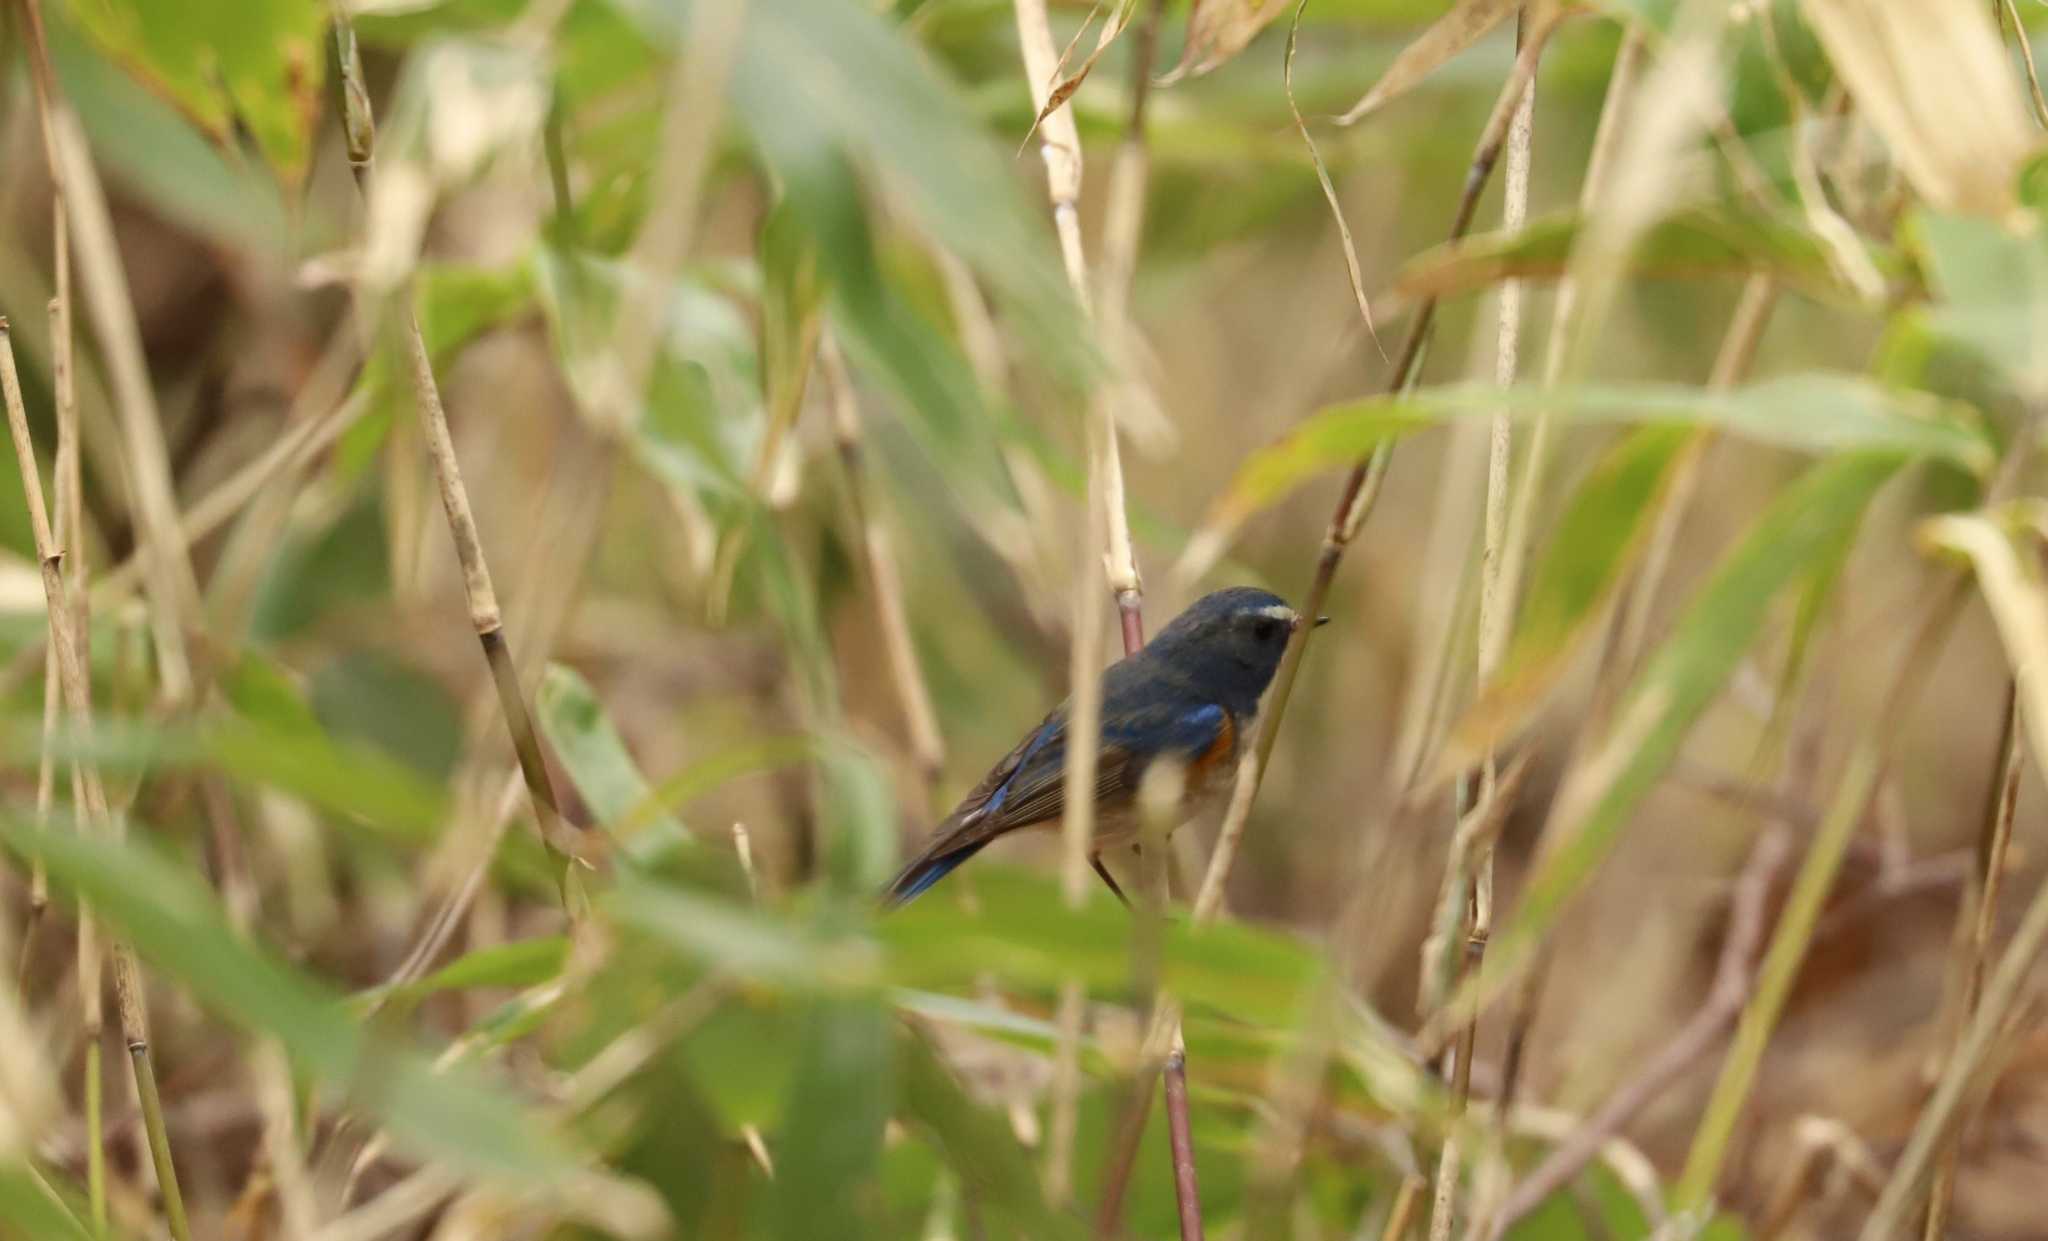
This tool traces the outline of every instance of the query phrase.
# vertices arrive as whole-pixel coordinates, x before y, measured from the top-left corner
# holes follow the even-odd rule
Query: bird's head
[[[1281,598],[1262,589],[1235,586],[1202,597],[1157,634],[1146,650],[1216,693],[1253,706],[1274,677],[1293,633],[1303,624],[1303,618]]]

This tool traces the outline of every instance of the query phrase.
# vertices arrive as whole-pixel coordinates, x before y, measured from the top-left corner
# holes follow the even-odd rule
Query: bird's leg
[[[1098,851],[1090,854],[1090,863],[1096,873],[1124,907],[1129,910],[1131,904],[1114,878],[1105,866]]]

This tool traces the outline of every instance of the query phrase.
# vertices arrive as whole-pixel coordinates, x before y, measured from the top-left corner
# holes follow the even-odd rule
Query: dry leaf
[[[1136,0],[1119,0],[1118,6],[1099,33],[1096,46],[1076,71],[1054,83],[1024,140],[1026,144],[1048,117],[1066,103],[1081,86],[1104,53],[1129,24],[1136,7]],[[1092,11],[1088,20],[1062,53],[1056,72],[1064,70],[1072,53],[1094,16]]]
[[[2016,79],[1985,6],[1965,3],[1930,3],[1926,0],[1804,0],[1802,9],[1854,99],[1857,110],[1884,139],[1901,171],[1921,196],[1939,208],[1999,215],[2012,207],[2016,176],[2034,144]]]
[[[1339,125],[1350,125],[1417,85],[1431,73],[1471,45],[1520,8],[1520,0],[1461,0],[1398,54],[1387,71],[1359,102],[1336,120]]]
[[[1221,66],[1244,49],[1257,34],[1283,11],[1286,0],[1194,0],[1189,17],[1187,34],[1180,61],[1159,83],[1165,86],[1186,77],[1203,75]]]

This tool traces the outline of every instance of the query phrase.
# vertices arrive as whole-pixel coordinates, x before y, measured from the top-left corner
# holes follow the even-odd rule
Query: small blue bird
[[[1257,588],[1237,587],[1211,593],[1193,604],[1139,651],[1115,663],[1103,672],[1093,866],[1114,892],[1123,896],[1099,860],[1102,848],[1135,840],[1139,824],[1137,797],[1147,770],[1162,757],[1185,764],[1184,814],[1191,815],[1230,786],[1240,740],[1249,735],[1260,702],[1301,619],[1281,598]],[[1063,817],[1067,706],[1063,703],[1001,760],[934,831],[929,841],[887,888],[883,902],[893,909],[923,892],[999,836],[1024,827],[1058,822]]]

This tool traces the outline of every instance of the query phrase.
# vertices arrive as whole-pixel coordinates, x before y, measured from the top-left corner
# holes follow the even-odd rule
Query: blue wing
[[[1065,711],[1056,711],[1007,755],[937,828],[927,844],[890,885],[884,900],[898,906],[930,887],[999,835],[1019,828],[1060,819],[1065,811],[1064,765],[1066,746]],[[1192,763],[1213,748],[1231,726],[1226,711],[1216,704],[1126,706],[1113,698],[1105,707],[1095,793],[1098,807],[1126,806],[1136,793],[1150,762],[1164,754]]]

